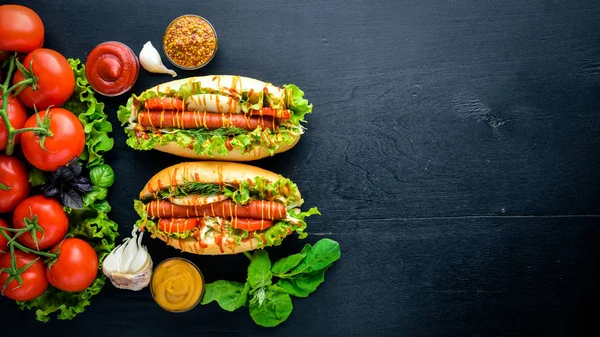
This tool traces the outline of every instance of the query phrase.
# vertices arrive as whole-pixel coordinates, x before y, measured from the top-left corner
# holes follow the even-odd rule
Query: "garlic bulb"
[[[138,235],[139,229],[134,226],[131,238],[125,238],[122,244],[113,249],[105,259],[103,263],[103,272],[110,280],[113,285],[118,288],[137,291],[142,289],[149,285],[152,273],[153,263],[146,247],[141,245],[143,231]]]
[[[161,73],[170,74],[174,77],[177,76],[176,72],[165,67],[159,54],[150,41],[145,43],[139,55],[139,60],[143,68],[150,72],[155,73]]]

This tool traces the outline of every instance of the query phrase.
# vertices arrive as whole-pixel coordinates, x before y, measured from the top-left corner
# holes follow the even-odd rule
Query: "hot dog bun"
[[[256,93],[265,91],[274,97],[279,99],[283,99],[285,94],[284,90],[269,83],[248,77],[229,75],[209,75],[203,76],[193,77],[175,80],[161,84],[146,90],[147,91],[161,92],[165,93],[172,90],[177,91],[185,84],[189,83],[200,86],[204,88],[209,88],[220,92],[232,94],[246,92],[252,92]]]
[[[209,75],[176,80],[157,85],[146,90],[139,95],[134,95],[128,104],[119,108],[119,120],[124,124],[128,124],[125,130],[129,138],[128,146],[138,149],[152,149],[191,159],[206,160],[253,161],[290,150],[297,144],[305,130],[300,124],[305,113],[312,111],[312,106],[308,106],[303,98],[296,97],[304,95],[298,88],[292,85],[281,88],[270,83],[247,77],[228,75]],[[203,137],[200,143],[196,144],[197,136],[182,137],[183,140],[174,141],[180,128],[162,130],[139,125],[137,120],[138,112],[144,108],[144,98],[157,95],[165,95],[186,101],[198,96],[220,97],[220,102],[225,106],[225,110],[215,111],[208,107],[202,109],[186,104],[186,109],[211,113],[227,113],[228,109],[235,105],[239,115],[240,111],[239,101],[243,100],[252,106],[256,105],[281,111],[302,114],[291,119],[289,113],[284,117],[279,115],[270,121],[277,120],[276,127],[270,131],[263,128],[263,132],[253,136],[251,143],[237,142],[227,143],[226,153],[223,145],[220,152],[207,145],[207,139]],[[223,139],[214,144],[224,144],[228,137],[236,137],[236,134],[218,135]],[[248,117],[253,114],[245,110],[240,113]],[[210,94],[195,94],[191,92],[210,92]],[[202,122],[198,122],[194,127],[202,128]],[[199,103],[202,98],[195,98],[193,102]],[[149,139],[153,140],[147,145],[142,144]],[[228,108],[226,102],[234,101]],[[162,136],[171,133],[171,138]],[[252,131],[246,131],[249,135]],[[160,124],[163,119],[162,114]]]
[[[197,183],[236,186],[242,182],[253,181],[258,177],[270,182],[275,182],[284,178],[280,175],[264,169],[242,163],[206,161],[180,163],[166,168],[151,177],[138,196],[142,202],[146,203],[159,198],[159,192],[174,186],[182,186],[191,181]],[[255,232],[242,240],[235,237],[234,231],[225,231],[217,235],[207,236],[198,233],[184,237],[174,236],[162,230],[158,229],[156,225],[147,225],[156,221],[151,219],[141,219],[141,227],[146,227],[151,232],[151,236],[159,239],[171,246],[182,251],[196,254],[209,255],[235,254],[267,246],[259,239],[263,233]],[[299,190],[290,188],[288,193],[292,199],[298,201],[289,208],[297,209],[303,202]],[[277,239],[281,240],[293,232],[293,227],[299,225],[295,223],[288,229],[276,232]],[[199,227],[198,232],[202,233],[206,228]],[[284,219],[284,221],[293,221],[293,219]]]
[[[152,199],[155,195],[156,191],[167,186],[182,185],[187,181],[193,181],[203,183],[230,184],[235,185],[242,181],[252,180],[256,177],[261,177],[274,182],[282,176],[272,172],[258,167],[240,163],[228,162],[206,161],[199,161],[197,162],[186,162],[173,165],[160,171],[152,177],[144,187],[140,193],[140,199],[145,200]],[[294,197],[300,201],[301,196],[299,192]]]
[[[194,150],[189,148],[183,148],[172,142],[165,145],[157,144],[153,149],[163,152],[186,158],[201,160],[225,160],[237,162],[253,161],[267,157],[271,155],[268,149],[264,146],[253,146],[250,151],[243,153],[239,149],[235,148],[229,151],[227,155],[216,154],[213,156],[204,155],[200,154],[196,154]],[[292,144],[282,144],[275,150],[274,154],[281,153],[289,150],[295,146],[300,139],[300,135],[298,135]]]
[[[252,238],[239,244],[226,245],[222,247],[212,238],[206,239],[202,241],[199,241],[191,237],[183,239],[176,239],[170,238],[160,233],[156,233],[154,236],[165,242],[168,245],[185,252],[201,255],[228,255],[240,253],[253,250],[260,245],[257,238]],[[222,240],[226,242],[230,241],[234,241],[234,239],[228,236],[223,236]]]

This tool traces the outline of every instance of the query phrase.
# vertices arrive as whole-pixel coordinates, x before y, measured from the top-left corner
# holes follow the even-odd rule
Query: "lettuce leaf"
[[[85,66],[79,59],[69,59],[69,62],[75,74],[76,80],[76,84],[74,92],[70,100],[63,105],[63,107],[77,115],[83,126],[86,137],[86,146],[84,152],[79,159],[88,161],[86,165],[89,168],[104,163],[102,155],[113,148],[114,144],[114,139],[107,134],[113,131],[111,123],[107,120],[108,116],[104,112],[104,103],[98,102],[94,96],[93,90],[90,86],[85,75]]]
[[[304,122],[304,118],[306,114],[312,113],[312,104],[309,105],[308,101],[304,97],[304,92],[297,87],[296,85],[292,84],[288,84],[283,86],[286,91],[287,102],[286,102],[288,109],[292,111],[291,117],[291,121],[296,125],[300,125],[300,122]]]
[[[288,212],[290,217],[296,221],[284,220],[278,221],[271,227],[263,231],[260,231],[258,237],[261,247],[268,246],[277,246],[281,244],[284,238],[294,232],[298,234],[298,239],[305,239],[309,234],[305,232],[307,225],[304,219],[312,215],[322,215],[315,206],[314,207],[305,212],[291,210]]]
[[[90,192],[85,195],[86,202],[83,210],[75,210],[65,207],[70,222],[69,235],[84,239],[94,247],[99,259],[99,267],[98,274],[92,285],[83,291],[75,293],[64,292],[50,286],[46,292],[39,297],[31,301],[16,303],[22,309],[35,310],[37,321],[48,322],[54,312],[59,320],[70,320],[83,311],[91,304],[90,299],[101,291],[106,279],[101,270],[102,263],[105,257],[115,246],[115,240],[118,235],[118,225],[109,219],[106,213],[110,210],[110,206],[105,199],[105,194],[97,192],[111,186],[112,182],[105,179],[100,186],[94,185],[95,192]],[[103,154],[112,149],[114,142],[108,133],[112,131],[112,126],[103,110],[105,105],[97,101],[92,90],[85,77],[85,66],[77,59],[68,59],[76,77],[76,85],[74,93],[69,101],[62,106],[77,115],[83,126],[86,136],[86,146],[84,152],[80,158],[90,170],[100,167],[106,170],[108,165],[104,164]]]
[[[174,142],[182,148],[192,148],[196,154],[208,156],[212,157],[216,155],[226,155],[229,151],[226,144],[228,138],[231,138],[230,143],[231,147],[238,149],[244,153],[249,151],[255,146],[264,146],[272,155],[283,144],[289,145],[294,143],[302,132],[300,128],[292,129],[285,126],[280,126],[275,133],[269,129],[262,130],[261,128],[251,131],[233,127],[229,128],[222,128],[210,131],[205,129],[183,130],[170,130],[161,133],[145,132],[146,137],[136,137],[136,131],[126,127],[125,132],[128,137],[126,144],[132,148],[138,150],[150,150],[159,145],[165,145]]]

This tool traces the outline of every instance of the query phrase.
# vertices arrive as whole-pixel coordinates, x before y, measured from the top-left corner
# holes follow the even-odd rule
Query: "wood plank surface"
[[[73,321],[35,322],[33,312],[21,312],[10,301],[0,297],[0,317],[9,324],[6,333],[106,336],[225,335],[336,336],[598,336],[600,229],[600,1],[517,0],[305,1],[115,1],[36,0],[19,2],[39,11],[46,25],[46,46],[83,60],[96,44],[113,39],[127,44],[137,53],[148,39],[158,47],[166,25],[179,14],[194,13],[205,17],[218,29],[219,53],[208,66],[196,71],[178,71],[179,77],[212,74],[243,75],[279,84],[296,83],[314,105],[314,113],[308,116],[307,132],[294,150],[252,163],[282,174],[299,184],[307,207],[318,206],[323,216],[310,218],[308,239],[288,238],[282,246],[268,250],[272,256],[285,256],[325,236],[340,242],[343,256],[327,273],[325,282],[309,298],[296,300],[289,320],[276,329],[257,328],[244,308],[230,314],[213,305],[200,306],[185,314],[168,314],[155,305],[147,288],[140,292],[119,291],[108,283],[89,308]],[[108,197],[113,209],[109,217],[119,223],[122,236],[128,236],[137,217],[131,204],[148,179],[159,170],[184,159],[153,151],[137,152],[125,145],[125,136],[116,118],[117,109],[130,95],[103,99],[114,127],[115,149],[106,157],[118,174]],[[247,261],[244,256],[208,257],[185,255],[200,266],[208,282],[218,279],[243,280]],[[171,79],[167,76],[141,72],[132,94]],[[159,241],[145,239],[155,261],[179,254]]]

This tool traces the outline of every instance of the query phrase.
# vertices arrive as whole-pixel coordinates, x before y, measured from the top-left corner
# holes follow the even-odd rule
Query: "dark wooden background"
[[[180,77],[210,74],[244,75],[279,84],[299,84],[314,107],[305,136],[292,151],[254,163],[287,176],[300,185],[308,207],[317,205],[324,215],[309,219],[310,236],[304,242],[294,237],[269,252],[274,258],[298,251],[304,243],[327,237],[341,242],[342,258],[327,273],[325,283],[307,299],[294,299],[294,310],[289,320],[276,329],[256,328],[245,308],[229,314],[214,305],[198,307],[186,314],[169,314],[154,304],[148,290],[133,292],[118,290],[108,283],[83,314],[72,321],[35,322],[33,312],[22,312],[7,299],[0,299],[1,334],[23,331],[29,335],[118,336],[264,335],[293,336],[565,336],[598,335],[600,220],[600,118],[600,2],[555,0],[274,1],[157,1],[112,0],[102,1],[21,1],[39,13],[46,24],[46,46],[83,60],[96,44],[113,39],[127,44],[137,53],[148,39],[157,47],[169,21],[187,12],[205,16],[217,29],[220,43],[217,57],[204,69],[188,72],[178,71]],[[115,128],[116,148],[107,158],[118,174],[110,194],[111,218],[119,223],[122,236],[128,235],[136,218],[131,203],[147,180],[159,169],[183,160],[156,152],[135,152],[126,146],[123,131],[117,126],[116,109],[129,95],[103,100]],[[244,256],[204,257],[186,255],[198,264],[209,282],[218,279],[243,280],[248,260]],[[170,80],[169,76],[142,72],[133,92]],[[150,238],[146,242],[156,262],[179,253]]]

